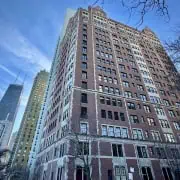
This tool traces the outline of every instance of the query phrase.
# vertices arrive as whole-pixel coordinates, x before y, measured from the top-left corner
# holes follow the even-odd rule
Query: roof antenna
[[[15,85],[18,80],[20,73],[20,71],[19,71],[14,82]]]

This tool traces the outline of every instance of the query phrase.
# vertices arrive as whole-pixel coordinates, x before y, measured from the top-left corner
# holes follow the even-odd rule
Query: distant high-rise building
[[[39,117],[45,91],[48,78],[48,72],[44,71],[40,71],[35,78],[28,102],[22,120],[13,149],[11,160],[12,162],[12,166],[17,165],[22,166],[26,166],[29,158],[29,151],[30,153],[32,143],[36,128],[37,122]]]
[[[173,180],[180,165],[180,123],[180,94],[176,82],[178,80],[177,71],[154,32],[147,27],[141,31],[118,22],[109,18],[101,8],[97,7],[89,7],[88,10],[80,8],[69,21],[64,33],[64,36],[57,51],[59,59],[52,85],[50,91],[51,92],[44,119],[39,148],[36,158],[35,169],[35,175],[39,174],[39,180],[85,180],[89,179],[98,180],[125,180],[129,179],[140,180]]]
[[[8,88],[5,93],[0,102],[0,148],[3,148],[8,146],[11,135],[15,120],[19,105],[20,101],[21,94],[23,89],[23,85],[14,84],[10,84]]]

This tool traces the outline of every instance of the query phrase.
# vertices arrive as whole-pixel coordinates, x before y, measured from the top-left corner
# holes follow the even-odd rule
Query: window
[[[112,115],[112,111],[108,111],[108,119],[113,119]]]
[[[168,167],[163,167],[162,169],[163,175],[165,180],[173,180],[173,175],[172,177],[171,169]]]
[[[162,128],[170,128],[168,121],[164,119],[159,119],[160,124]]]
[[[87,53],[87,48],[85,47],[83,47],[82,50],[83,53]]]
[[[125,91],[124,94],[124,96],[128,98],[132,98],[132,93],[129,91]]]
[[[137,85],[137,89],[141,91],[144,91],[144,89],[142,85]]]
[[[154,141],[161,141],[161,139],[160,135],[158,131],[151,131],[151,135],[152,135]]]
[[[109,83],[112,83],[113,81],[111,77],[108,78]]]
[[[140,94],[140,99],[143,101],[147,101],[146,95],[144,95]]]
[[[60,168],[58,168],[57,179],[58,180],[62,180],[62,167]]]
[[[130,102],[128,102],[127,105],[129,109],[131,109],[135,110],[136,108],[134,103]]]
[[[151,173],[151,168],[149,167],[142,167],[141,170],[142,175],[143,179],[144,180],[153,180],[152,171]]]
[[[83,71],[82,72],[82,79],[87,79],[87,72]]]
[[[123,86],[126,87],[130,87],[129,82],[125,81],[123,81]]]
[[[102,81],[102,75],[98,75],[98,80],[101,81]]]
[[[120,95],[120,91],[117,87],[115,90],[115,94],[118,95]]]
[[[87,107],[81,107],[81,118],[87,118]]]
[[[114,127],[113,126],[109,126],[108,129],[108,136],[113,137],[114,135]]]
[[[169,110],[168,112],[169,112],[170,117],[176,117],[176,116],[173,110]]]
[[[119,117],[118,112],[114,112],[114,118],[115,120],[119,120]]]
[[[130,121],[133,123],[139,123],[139,120],[137,115],[130,115]]]
[[[88,132],[88,124],[86,123],[80,123],[80,133],[85,134],[89,133]]]
[[[83,168],[79,166],[77,166],[76,169],[76,180],[86,180],[87,178],[87,176],[85,172],[84,168]]]
[[[121,137],[121,131],[120,127],[115,127],[115,137]]]
[[[151,103],[161,104],[161,101],[159,97],[154,96],[150,96],[150,99]]]
[[[112,155],[115,157],[123,157],[123,153],[122,146],[121,144],[112,144]]]
[[[108,135],[107,130],[107,126],[106,125],[102,125],[102,130],[101,128],[102,132],[102,136],[107,136]]]
[[[109,93],[109,87],[107,86],[105,86],[104,91],[105,93]]]
[[[177,122],[173,122],[174,126],[176,130],[180,130],[180,124]]]
[[[154,149],[156,150],[156,154],[159,159],[166,159],[166,155],[165,150],[166,149],[157,147]]]
[[[116,180],[127,180],[126,170],[124,166],[115,166],[115,172]]]
[[[169,106],[170,106],[170,102],[168,100],[164,99],[163,101],[164,105]]]
[[[83,69],[87,69],[87,63],[86,62],[82,62],[81,67]]]
[[[110,86],[109,93],[114,94],[114,89],[115,88],[111,87]]]
[[[116,99],[112,99],[112,104],[113,106],[117,106],[117,104]]]
[[[125,73],[121,72],[121,77],[124,78],[128,78],[127,73]]]
[[[101,104],[105,104],[105,98],[102,96],[100,96],[100,102]]]
[[[177,148],[171,148],[171,152],[173,160],[174,159],[180,159],[180,154]]]
[[[124,113],[121,113],[120,111],[120,119],[121,121],[125,121],[125,117]]]
[[[117,78],[116,80],[114,77],[114,84],[118,84]]]
[[[126,128],[121,128],[121,137],[124,138],[128,138],[128,129]]]
[[[146,148],[145,146],[137,146],[137,153],[139,158],[148,158]]]
[[[82,81],[82,85],[81,86],[83,89],[87,89],[87,82]]]
[[[122,101],[121,100],[117,100],[117,106],[122,107]]]
[[[144,140],[143,139],[143,135],[142,130],[138,129],[134,129],[132,130],[133,138],[134,139]]]
[[[173,134],[169,133],[164,133],[165,138],[166,142],[175,142],[175,140]]]
[[[104,76],[104,82],[108,83],[106,82],[108,82],[107,76]]]
[[[108,170],[108,180],[113,180],[113,175],[112,170]]]
[[[125,65],[121,64],[119,64],[119,69],[123,71],[124,69],[125,71]]]
[[[99,85],[99,91],[102,92],[103,92],[103,86],[101,85]]]
[[[106,111],[105,110],[101,110],[101,118],[106,118]]]
[[[146,113],[150,113],[151,111],[150,106],[146,105],[144,105],[144,109]]]
[[[81,96],[81,102],[84,103],[88,103],[87,96],[87,94],[86,93],[82,93]]]
[[[162,108],[158,108],[156,107],[154,108],[156,113],[159,115],[163,115],[164,117],[165,114],[163,109]]]
[[[111,105],[111,101],[110,98],[106,97],[106,103],[107,105]]]
[[[148,125],[151,126],[156,126],[155,120],[152,118],[147,118]]]
[[[85,54],[82,55],[82,60],[85,61],[87,61],[87,55]]]

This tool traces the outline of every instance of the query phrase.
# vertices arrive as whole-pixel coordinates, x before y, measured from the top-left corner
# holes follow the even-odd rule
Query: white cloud
[[[17,30],[19,29],[17,29],[1,19],[0,20],[0,25],[1,23],[0,30],[0,45],[8,51],[12,53],[16,56],[21,58],[23,61],[23,59],[29,63],[29,66],[25,67],[26,68],[31,68],[30,64],[31,65],[36,65],[40,68],[42,69],[43,68],[47,70],[49,70],[51,65],[51,61],[35,46],[26,38]]]
[[[13,72],[4,66],[0,64],[0,69],[1,69],[6,72],[10,75],[14,77],[17,77],[17,75]]]

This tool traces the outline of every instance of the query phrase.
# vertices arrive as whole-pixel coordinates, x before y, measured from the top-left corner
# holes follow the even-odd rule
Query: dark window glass
[[[87,79],[87,72],[83,71],[82,72],[82,79]]]
[[[122,146],[121,144],[112,144],[112,150],[113,156],[118,157],[123,157],[123,153]]]
[[[81,86],[83,89],[87,89],[87,82],[82,81],[82,85]]]
[[[108,170],[108,180],[113,180],[112,170]]]
[[[77,167],[76,174],[76,180],[82,180],[82,168],[81,167]]]
[[[146,149],[144,146],[137,146],[137,151],[139,159],[140,158],[147,158],[147,154]]]
[[[118,152],[117,149],[116,144],[112,144],[112,146],[113,156],[117,157],[118,156]]]
[[[173,175],[172,177],[171,169],[169,168],[167,168],[167,172],[169,177],[169,180],[173,180]],[[179,173],[179,172],[178,171],[178,173]]]
[[[122,107],[122,101],[121,100],[117,100],[117,105],[120,107]]]
[[[110,98],[106,98],[106,103],[107,105],[111,105],[111,101]]]
[[[81,102],[83,103],[87,103],[88,102],[87,98],[87,94],[83,93],[81,95]]]
[[[124,113],[120,113],[120,117],[121,121],[125,121],[125,117]]]
[[[112,119],[112,111],[108,111],[108,118],[111,119]]]
[[[153,180],[152,172],[151,171],[150,167],[147,167],[147,172],[149,179],[149,180]]]
[[[115,120],[119,120],[119,117],[118,112],[114,112],[114,118]]]
[[[116,99],[112,99],[112,104],[113,106],[117,106],[117,104]]]
[[[82,61],[81,68],[83,69],[87,69],[87,63],[83,62]]]
[[[81,107],[81,118],[87,118],[87,107]]]
[[[106,111],[105,110],[101,110],[101,116],[102,118],[106,118]]]
[[[100,102],[101,104],[105,104],[105,98],[102,96],[100,96]]]
[[[164,178],[165,180],[169,180],[168,175],[166,170],[167,169],[163,167],[162,169]]]

